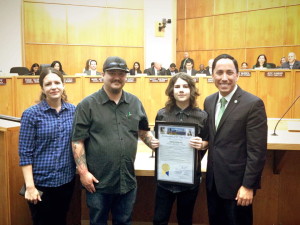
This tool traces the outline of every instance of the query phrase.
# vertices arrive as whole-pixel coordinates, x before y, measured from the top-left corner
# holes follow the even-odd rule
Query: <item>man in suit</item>
[[[296,58],[296,54],[294,52],[290,52],[288,55],[288,62],[286,62],[282,64],[282,68],[291,69],[300,69],[300,61],[297,61]]]
[[[154,66],[150,68],[146,71],[147,73],[147,75],[166,75],[166,69],[162,67],[163,66],[159,63],[158,62],[154,62]]]
[[[193,64],[192,62],[188,60],[186,63],[186,68],[180,71],[183,72],[184,72],[191,76],[195,76],[196,75],[198,71],[194,69],[193,68]]]
[[[217,57],[214,61],[212,67],[214,83],[220,91],[207,97],[204,103],[204,110],[209,114],[209,146],[206,178],[208,210],[210,225],[227,225],[231,224],[240,225],[252,225],[253,221],[252,208],[252,202],[256,189],[260,189],[260,180],[266,157],[267,141],[267,119],[263,101],[259,98],[243,90],[237,84],[238,76],[238,63],[232,56],[224,54]]]
[[[176,74],[177,72],[178,74],[178,69],[176,67],[175,63],[171,63],[169,69],[166,70],[166,75],[172,75],[172,76]]]
[[[194,60],[193,59],[189,57],[189,53],[188,52],[184,52],[184,58],[181,62],[180,69],[179,67],[180,71],[184,69],[186,69],[186,65],[187,61],[193,62],[191,63],[194,64]]]

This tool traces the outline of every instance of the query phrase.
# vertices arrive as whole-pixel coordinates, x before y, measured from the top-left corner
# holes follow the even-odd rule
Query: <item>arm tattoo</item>
[[[151,133],[148,131],[141,131],[140,130],[139,135],[141,139],[147,146],[151,148],[151,141],[153,137]]]
[[[77,141],[76,141],[72,143],[73,154],[74,158],[77,168],[79,168],[83,169],[87,168],[86,160],[86,156],[84,147],[83,143],[81,143]]]

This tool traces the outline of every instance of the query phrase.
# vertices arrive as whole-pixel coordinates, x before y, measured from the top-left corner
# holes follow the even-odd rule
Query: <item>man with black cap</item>
[[[125,60],[116,56],[106,58],[103,67],[103,75],[104,85],[100,90],[82,100],[77,106],[73,126],[72,143],[73,153],[82,185],[86,188],[86,199],[89,210],[91,225],[107,224],[109,212],[111,211],[113,224],[120,224],[127,225],[131,224],[131,215],[136,196],[136,188],[137,184],[134,169],[134,164],[137,148],[137,141],[139,136],[151,149],[158,147],[158,141],[153,136],[150,131],[146,114],[142,104],[137,97],[123,90],[126,79],[126,75],[129,71],[126,64]]]

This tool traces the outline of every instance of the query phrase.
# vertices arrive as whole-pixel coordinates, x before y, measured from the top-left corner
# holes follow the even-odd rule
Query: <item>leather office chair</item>
[[[276,68],[276,65],[273,63],[266,63],[272,68]]]
[[[28,68],[26,67],[13,67],[10,69],[10,73],[18,73],[18,75],[28,75],[30,72]]]

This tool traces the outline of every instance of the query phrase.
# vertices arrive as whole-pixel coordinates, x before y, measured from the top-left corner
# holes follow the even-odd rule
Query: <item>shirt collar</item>
[[[110,101],[111,101],[108,96],[104,89],[104,87],[102,87],[99,91],[101,98],[101,103],[104,104]],[[122,95],[119,102],[122,102],[129,103],[128,97],[126,92],[123,89],[122,91]]]
[[[53,109],[53,108],[50,107],[46,100],[44,100],[40,102],[40,106],[43,111],[45,111]],[[62,111],[66,109],[69,109],[69,106],[66,102],[62,101],[61,110],[59,111]]]
[[[181,113],[186,114],[184,115],[189,116],[190,114],[190,112],[192,108],[191,106],[186,107],[188,108],[183,109],[183,110],[176,105],[175,105],[173,109],[173,110],[176,116],[177,115]]]
[[[227,101],[227,103],[229,103],[232,97],[236,91],[238,86],[237,84],[236,84],[233,90],[234,91],[232,91],[226,96],[222,96],[219,91],[219,98],[218,103],[219,103],[221,98],[224,97]]]

